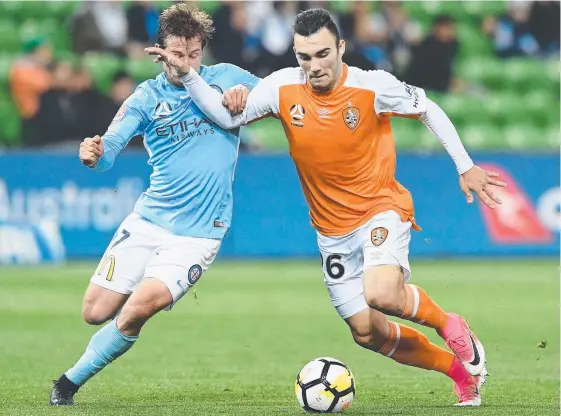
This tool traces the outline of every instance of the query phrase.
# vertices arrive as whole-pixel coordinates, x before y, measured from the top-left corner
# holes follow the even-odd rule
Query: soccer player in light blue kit
[[[79,388],[102,369],[132,347],[145,323],[160,310],[168,309],[188,292],[214,260],[231,222],[233,201],[232,187],[239,146],[238,130],[226,131],[211,123],[191,100],[176,71],[163,62],[164,71],[153,80],[143,82],[124,103],[103,137],[86,138],[80,147],[80,160],[87,166],[100,172],[109,169],[132,137],[142,133],[153,171],[150,177],[150,186],[139,198],[132,214],[126,218],[116,232],[92,278],[84,298],[83,317],[88,324],[98,325],[111,320],[93,336],[83,356],[52,385],[50,405],[71,405]],[[158,43],[197,70],[206,81],[222,92],[240,84],[252,89],[260,81],[255,76],[233,65],[200,66],[203,50],[213,30],[212,22],[206,14],[187,4],[176,4],[164,11],[159,18]]]

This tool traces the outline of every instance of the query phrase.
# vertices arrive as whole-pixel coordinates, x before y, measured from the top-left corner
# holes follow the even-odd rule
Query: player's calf
[[[172,296],[166,285],[162,282],[155,279],[144,279],[136,290],[126,302],[119,316],[100,329],[92,338],[85,352],[75,365],[54,382],[51,392],[50,405],[70,405],[74,403],[73,397],[81,386],[112,362],[129,350],[134,344],[142,327],[148,319],[173,302]]]

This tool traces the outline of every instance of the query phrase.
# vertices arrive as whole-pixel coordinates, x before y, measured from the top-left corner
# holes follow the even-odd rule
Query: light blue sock
[[[68,379],[75,384],[80,386],[82,385],[113,361],[130,349],[138,337],[125,335],[117,328],[116,319],[114,319],[93,335],[85,352],[75,365],[65,373]]]

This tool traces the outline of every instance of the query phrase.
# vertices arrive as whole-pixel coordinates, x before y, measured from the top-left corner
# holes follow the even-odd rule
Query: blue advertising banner
[[[453,164],[447,155],[401,155],[398,159],[397,177],[412,192],[416,210],[416,218],[423,231],[413,233],[411,252],[412,257],[432,257],[514,255],[559,255],[561,192],[559,178],[559,159],[557,155],[528,155],[474,154],[475,162],[500,172],[510,185],[500,193],[504,203],[496,210],[485,209],[478,202],[468,206],[458,186],[458,179]],[[94,172],[82,166],[76,155],[46,154],[5,154],[0,156],[0,263],[18,262],[57,261],[65,257],[71,259],[100,258],[119,224],[132,209],[138,196],[147,187],[150,171],[145,154],[129,152],[120,156],[112,170],[104,173]],[[221,249],[220,257],[317,257],[315,232],[310,226],[307,208],[292,161],[287,155],[241,155],[235,180],[233,226]]]

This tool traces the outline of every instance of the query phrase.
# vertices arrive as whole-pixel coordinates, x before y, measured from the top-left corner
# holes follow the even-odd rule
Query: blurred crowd
[[[103,134],[123,102],[134,91],[135,83],[126,72],[120,71],[114,73],[108,95],[102,94],[95,86],[88,70],[78,64],[63,60],[56,61],[52,59],[52,49],[46,41],[40,38],[31,40],[31,44],[25,46],[29,51],[13,64],[10,74],[10,81],[13,97],[18,107],[22,121],[21,128],[22,139],[25,146],[75,146],[76,141],[97,134]],[[140,144],[137,139],[134,144]]]
[[[104,132],[123,101],[134,89],[135,83],[127,73],[120,71],[114,74],[108,94],[103,94],[96,88],[88,71],[77,62],[55,61],[48,39],[36,38],[26,41],[21,58],[14,62],[10,72],[11,93],[22,117],[22,140],[28,146],[65,144],[87,136]],[[420,23],[407,13],[400,2],[383,1],[374,10],[369,2],[356,1],[342,13],[332,12],[348,44],[344,62],[365,69],[386,69],[405,81],[429,90],[444,92],[454,89],[457,84],[453,69],[461,47],[457,34],[457,22],[448,15],[437,15],[424,34]],[[246,2],[224,1],[212,13],[216,31],[209,48],[214,61],[232,63],[249,70],[259,76],[265,76],[280,68],[297,65],[292,48],[291,25],[299,10],[328,6],[324,1],[285,2],[250,1]],[[139,1],[126,8],[118,1],[88,1],[81,5],[69,22],[69,34],[74,53],[79,57],[92,52],[113,54],[130,59],[143,59],[145,45],[155,44],[160,10],[157,2]],[[486,17],[481,23],[481,30],[491,41],[496,55],[502,58],[521,56],[532,57],[559,56],[559,2],[545,1],[527,2],[509,2],[505,15]]]

